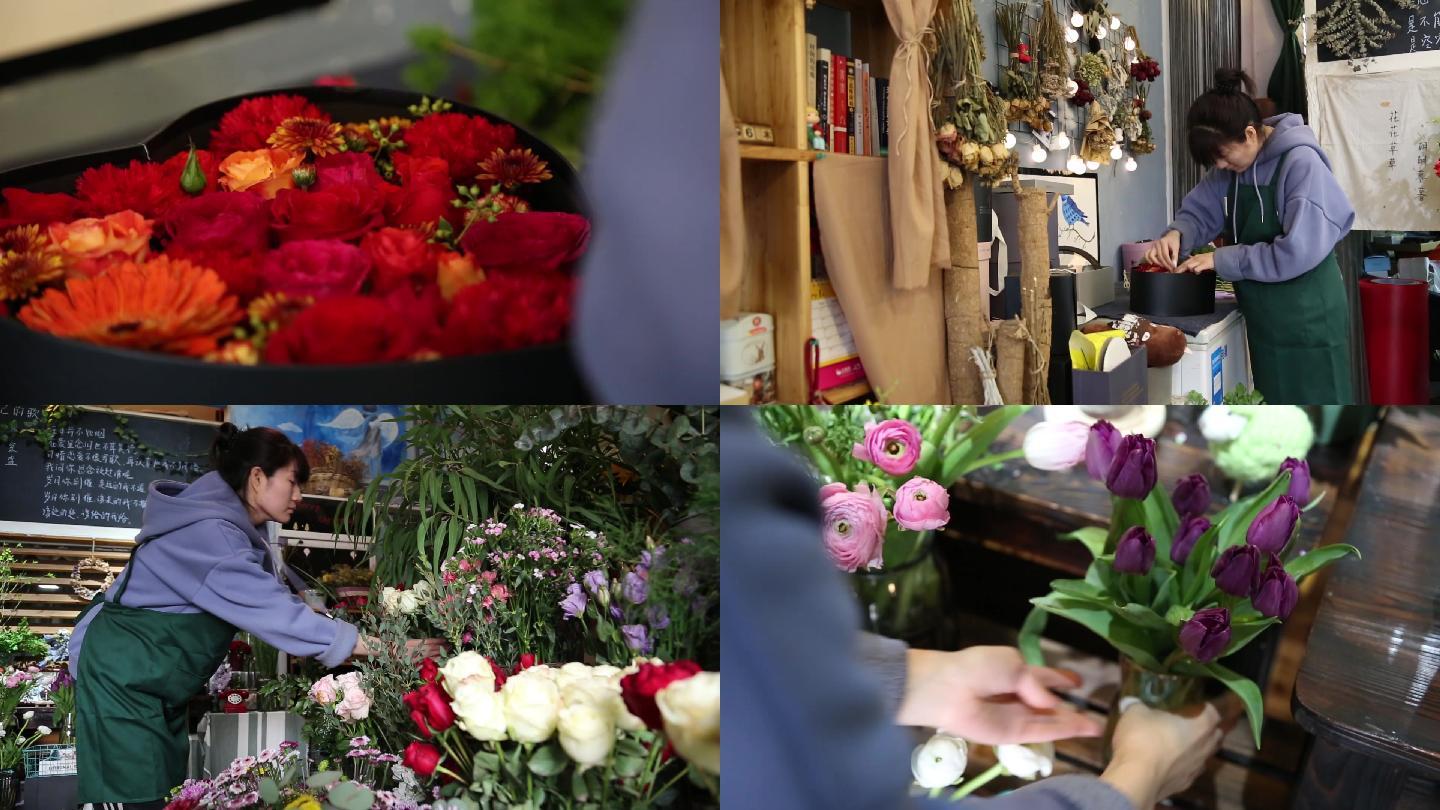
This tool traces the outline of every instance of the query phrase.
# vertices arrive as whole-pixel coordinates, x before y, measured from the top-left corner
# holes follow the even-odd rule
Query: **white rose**
[[[1038,777],[1049,777],[1053,770],[1055,755],[1054,743],[1038,743],[1021,745],[998,745],[995,750],[997,758],[1010,774],[1023,779],[1034,779]]]
[[[434,591],[429,581],[421,580],[414,585],[411,592],[419,603],[424,604],[430,602],[434,596]]]
[[[520,674],[535,677],[541,677],[553,683],[557,681],[559,671],[545,664],[537,664],[522,671]]]
[[[404,614],[409,615],[415,613],[418,609],[420,605],[420,601],[413,590],[401,591],[397,601],[399,611]]]
[[[912,773],[917,784],[926,789],[941,788],[956,784],[962,780],[967,763],[968,746],[964,739],[937,732],[930,740],[914,749],[912,756]]]
[[[382,609],[387,614],[394,614],[398,612],[399,608],[399,596],[401,592],[392,587],[386,587],[382,589],[381,599]]]
[[[700,672],[688,678],[674,682],[656,694],[656,703],[662,717],[667,737],[677,752],[689,762],[703,771],[719,776],[720,769],[720,674],[715,672]]]
[[[439,669],[451,693],[472,678],[482,683],[493,692],[494,688],[494,673],[488,660],[475,651],[465,651],[451,658]]]
[[[556,674],[556,684],[563,690],[571,684],[592,679],[592,669],[583,663],[571,662],[560,667]]]
[[[559,691],[556,685],[544,676],[525,677],[526,673],[522,673],[506,681],[501,692],[504,698],[504,712],[510,738],[523,743],[543,743],[554,735],[561,705]]]
[[[452,696],[451,705],[460,727],[476,740],[485,741],[506,740],[506,724],[503,701],[499,693],[494,692],[492,683],[486,683],[478,679],[463,681],[460,686],[451,688]]]
[[[606,665],[597,665],[590,668],[591,676],[598,678],[609,679],[623,671],[618,668],[608,664]]]
[[[605,763],[614,747],[616,732],[607,712],[587,703],[580,703],[562,708],[558,716],[559,743],[566,754],[579,765],[581,770]]]

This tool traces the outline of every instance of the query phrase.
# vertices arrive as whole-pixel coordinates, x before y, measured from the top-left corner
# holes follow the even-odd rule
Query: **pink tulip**
[[[906,420],[890,419],[878,424],[871,422],[866,424],[864,441],[853,446],[852,454],[855,458],[874,463],[888,475],[906,475],[914,469],[919,459],[922,441],[919,431]]]
[[[950,518],[948,511],[948,492],[938,484],[925,478],[915,477],[903,484],[896,493],[894,512],[896,522],[904,528],[914,531],[926,531],[940,528],[947,524]]]
[[[879,492],[864,483],[857,485],[855,492],[835,492],[823,501],[824,521],[823,536],[826,550],[839,568],[848,572],[854,572],[862,566],[872,569],[881,567],[883,563],[882,549],[888,520],[888,513]]]

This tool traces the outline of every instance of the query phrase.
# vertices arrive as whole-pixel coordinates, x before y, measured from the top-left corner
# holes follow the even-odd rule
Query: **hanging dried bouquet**
[[[931,64],[931,77],[935,95],[933,102],[939,152],[947,163],[956,168],[990,181],[1006,178],[1018,170],[1018,157],[1005,146],[1008,105],[984,78],[982,70],[984,43],[972,0],[943,0],[933,26],[935,42]],[[947,181],[952,187],[960,185],[961,179],[957,170],[949,174]]]
[[[1036,64],[1026,40],[1033,39],[1027,29],[1030,23],[1026,2],[1001,2],[996,7],[997,21],[1002,41],[1009,54],[1009,62],[1002,72],[1000,93],[1007,103],[1007,120],[1022,123],[1037,131],[1050,132],[1052,125],[1050,118],[1051,100],[1042,93]]]

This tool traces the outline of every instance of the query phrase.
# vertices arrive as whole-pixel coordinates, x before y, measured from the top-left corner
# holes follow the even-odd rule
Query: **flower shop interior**
[[[1434,122],[1439,21],[1408,0],[722,0],[721,402],[735,404],[823,402],[1103,404],[1432,404],[1440,394],[1440,251],[1440,134]],[[1223,218],[1239,220],[1242,195],[1215,193],[1214,222],[1196,226],[1179,212],[1210,170],[1193,156],[1186,115],[1223,68],[1245,70],[1260,122],[1287,113],[1313,130],[1334,183],[1328,196],[1300,192],[1335,221],[1323,235],[1299,236],[1298,216],[1266,217],[1279,236],[1210,241]],[[1272,282],[1325,279],[1328,305],[1297,316],[1291,287],[1277,315],[1258,309]],[[1238,184],[1264,188],[1269,154]],[[1268,277],[1261,266],[1305,267],[1323,265],[1319,276],[1288,269]],[[1173,222],[1179,235],[1173,261],[1162,253]],[[1284,380],[1294,366],[1306,367],[1302,379]],[[1301,343],[1316,353],[1300,361]],[[1225,92],[1245,83],[1232,75]]]
[[[97,593],[144,608],[163,560],[166,534],[191,543],[217,542],[219,520],[157,527],[177,504],[218,491],[256,524],[246,553],[204,563],[216,571],[244,558],[261,576],[226,602],[262,601],[250,618],[192,597],[225,626],[211,665],[174,709],[174,783],[155,807],[324,808],[719,806],[718,418],[715,407],[558,407],[450,405],[164,405],[0,407],[0,696],[0,808],[77,808],[77,792],[116,774],[87,775],[85,739],[116,719],[85,704],[106,699],[97,682],[126,655],[99,639],[109,602],[84,617]],[[279,506],[227,485],[226,462],[253,435],[287,449],[289,462],[252,476],[282,482]],[[334,642],[301,642],[306,622],[335,625]]]
[[[1094,720],[1095,734],[1035,746],[985,745],[925,728],[905,729],[914,748],[912,796],[996,795],[1051,775],[1109,773],[1117,720],[1131,700],[1176,712],[1212,699],[1232,724],[1197,778],[1162,804],[1181,808],[1422,808],[1440,804],[1440,721],[1437,714],[1436,525],[1440,525],[1440,413],[1424,408],[1253,406],[1008,406],[992,409],[957,406],[771,406],[755,409],[764,434],[799,455],[821,488],[825,550],[854,593],[862,632],[906,641],[912,649],[949,651],[984,645],[1018,646],[1028,664],[1070,669],[1084,681],[1059,689],[1069,707]]]

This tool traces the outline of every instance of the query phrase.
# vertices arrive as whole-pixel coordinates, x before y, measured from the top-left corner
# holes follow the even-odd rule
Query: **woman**
[[[1245,90],[1254,86],[1243,70],[1223,69],[1216,72],[1215,87],[1196,100],[1187,114],[1190,152],[1197,162],[1215,168],[1186,197],[1172,225],[1147,252],[1144,260],[1181,273],[1212,270],[1234,284],[1247,329],[1255,387],[1268,402],[1288,404],[1352,404],[1348,297],[1332,248],[1350,229],[1356,216],[1312,130],[1294,113],[1262,119],[1255,102]],[[1223,234],[1228,246],[1180,261],[1179,256],[1205,244]]]
[[[97,808],[163,808],[170,789],[185,780],[188,749],[187,706],[222,661],[237,630],[250,632],[290,655],[316,658],[327,667],[336,667],[353,656],[369,656],[371,648],[351,624],[317,614],[276,578],[276,569],[260,527],[267,521],[286,522],[300,499],[300,486],[310,475],[301,450],[280,432],[266,427],[240,431],[229,423],[222,425],[210,453],[214,470],[190,484],[162,481],[151,484],[142,527],[128,565],[120,578],[85,611],[72,634],[70,669],[76,674],[78,799]],[[410,642],[428,657],[439,652],[440,641]]]

